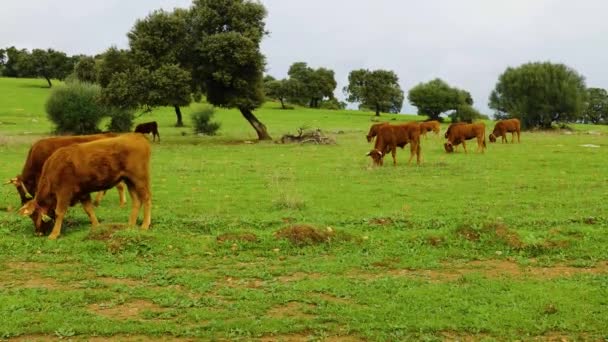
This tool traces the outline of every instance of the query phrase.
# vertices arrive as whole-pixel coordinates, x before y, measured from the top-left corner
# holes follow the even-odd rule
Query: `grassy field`
[[[153,144],[152,169],[153,213],[150,232],[125,227],[129,209],[119,208],[117,192],[112,189],[96,211],[103,226],[93,231],[81,207],[70,208],[60,240],[52,241],[34,236],[32,222],[15,214],[20,202],[13,187],[0,187],[0,339],[38,340],[149,340],[373,341],[432,340],[605,340],[608,336],[608,178],[607,127],[576,125],[574,132],[523,133],[521,144],[489,144],[486,154],[444,153],[442,137],[430,135],[422,142],[423,164],[407,166],[408,150],[399,150],[397,168],[390,164],[374,169],[365,153],[371,149],[364,137],[372,120],[369,112],[296,109],[283,111],[272,102],[255,112],[275,139],[302,126],[320,128],[338,142],[332,146],[255,143],[255,133],[236,110],[218,110],[217,118],[223,125],[218,137],[193,136],[190,128],[174,128],[175,115],[169,107],[138,118],[138,122],[158,120],[162,143]],[[43,80],[0,79],[0,180],[19,174],[30,144],[52,130],[43,110],[48,91]],[[383,115],[382,119],[413,120],[421,117]],[[184,120],[189,124],[188,108]]]

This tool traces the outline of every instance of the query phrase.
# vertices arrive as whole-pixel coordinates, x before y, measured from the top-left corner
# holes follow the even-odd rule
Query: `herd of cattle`
[[[438,121],[427,121],[422,123],[414,122],[410,122],[398,125],[391,125],[388,123],[379,123],[371,125],[366,141],[371,142],[376,137],[375,148],[366,154],[372,158],[375,165],[382,165],[384,157],[390,152],[392,156],[394,165],[396,165],[396,153],[397,147],[404,148],[406,144],[410,144],[410,155],[409,164],[416,155],[418,165],[420,162],[421,153],[420,142],[420,136],[426,136],[427,132],[432,131],[436,134],[440,134],[440,125]],[[461,143],[466,154],[466,140],[470,140],[476,138],[477,144],[477,150],[483,153],[486,147],[485,132],[485,124],[481,122],[479,123],[464,123],[454,123],[449,126],[444,135],[447,140],[444,144],[446,152],[451,153]],[[511,142],[514,142],[514,137],[517,133],[518,142],[520,142],[520,121],[517,119],[504,120],[498,121],[489,137],[491,142],[496,142],[496,137],[501,137],[503,143],[507,141],[506,134],[511,132],[512,136]]]
[[[132,207],[128,222],[130,226],[135,225],[142,205],[144,210],[142,229],[148,229],[151,223],[150,165],[151,149],[150,142],[143,134],[153,133],[153,140],[160,138],[156,121],[138,125],[134,133],[118,134],[112,133],[78,136],[65,136],[42,139],[34,143],[29,150],[22,173],[6,183],[14,185],[20,197],[22,205],[18,212],[23,216],[30,216],[34,223],[36,235],[44,235],[50,232],[49,239],[56,239],[60,234],[64,217],[68,207],[81,203],[93,226],[99,225],[94,209],[108,189],[116,187],[119,193],[121,207],[126,203],[125,186],[131,197]],[[419,123],[412,122],[400,125],[392,125],[385,123],[371,125],[367,138],[369,143],[376,137],[374,149],[368,153],[377,165],[382,165],[384,156],[390,152],[396,165],[396,148],[410,144],[411,155],[409,162],[415,156],[420,164],[420,136],[432,131],[436,134],[440,134],[440,126],[437,120]],[[449,126],[445,134],[447,141],[444,145],[447,152],[452,152],[457,145],[462,144],[466,152],[466,140],[477,138],[478,149],[485,150],[485,125],[481,123],[471,124],[457,123]],[[520,136],[520,125],[517,119],[498,121],[490,138],[493,143],[497,137],[502,137],[502,141],[506,142],[506,133],[512,132],[512,143],[516,132]],[[92,201],[91,194],[98,191],[96,201]]]

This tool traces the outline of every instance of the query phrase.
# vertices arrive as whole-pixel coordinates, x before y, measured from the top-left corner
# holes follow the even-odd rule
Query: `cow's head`
[[[493,133],[489,135],[489,138],[490,142],[494,143],[495,141],[496,143],[496,138],[494,134]]]
[[[34,199],[27,202],[19,209],[18,213],[22,216],[30,216],[34,222],[36,235],[42,235],[48,231],[52,228],[53,222],[53,218],[49,214],[49,208],[42,206],[38,205],[35,199]]]
[[[454,148],[451,142],[449,141],[445,143],[444,142],[444,147],[446,152],[449,153],[450,153],[454,152]]]
[[[5,185],[12,184],[14,185],[21,199],[22,204],[23,204],[32,199],[33,197],[28,191],[20,175],[19,175],[4,183]]]
[[[374,162],[374,165],[381,165],[383,164],[383,160],[384,154],[380,151],[376,149],[374,149],[367,153],[366,156],[370,156]]]

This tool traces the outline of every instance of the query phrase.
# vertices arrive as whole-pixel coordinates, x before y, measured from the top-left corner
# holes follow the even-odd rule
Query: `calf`
[[[137,125],[134,131],[135,133],[150,134],[150,132],[153,136],[153,140],[154,142],[157,136],[160,143],[160,136],[158,130],[158,126],[156,121],[151,121],[153,122],[148,122],[140,124]]]
[[[420,128],[418,123],[411,123],[400,125],[386,125],[379,128],[375,144],[374,149],[367,153],[373,160],[375,165],[383,165],[383,158],[390,150],[395,166],[396,164],[396,149],[398,146],[402,148],[409,143],[411,152],[408,164],[410,164],[415,154],[417,158],[417,164],[420,164],[420,156],[421,152],[420,147]]]
[[[430,120],[432,121],[425,121],[420,123],[420,127],[421,135],[427,137],[427,132],[432,131],[437,135],[440,133],[440,124],[439,122],[435,120]]]
[[[379,128],[390,124],[387,122],[381,122],[383,123],[378,123],[374,124],[370,127],[369,131],[366,137],[368,142],[368,143],[373,141],[374,139],[378,134]]]
[[[110,133],[102,134],[75,136],[54,137],[39,140],[33,144],[29,151],[23,168],[21,174],[4,184],[14,184],[21,199],[22,205],[29,201],[37,191],[37,187],[44,163],[59,148],[75,144],[116,137],[117,134]],[[123,186],[120,183],[117,187],[120,199],[120,205],[123,206],[126,200]],[[51,224],[45,222],[36,233],[41,235],[50,230]],[[54,211],[49,212],[50,217],[54,217]],[[32,219],[36,222],[36,215],[32,215]]]
[[[462,143],[465,153],[467,153],[466,146],[466,141],[477,137],[477,142],[478,146],[477,150],[481,149],[482,154],[486,148],[485,135],[485,124],[481,122],[475,124],[471,124],[451,125],[450,128],[449,135],[446,131],[447,141],[444,145],[446,152],[450,153],[454,151],[454,147],[461,143]]]
[[[489,139],[492,143],[496,142],[496,137],[501,137],[502,144],[503,143],[507,142],[506,133],[512,133],[512,138],[511,143],[515,142],[514,141],[514,136],[517,132],[518,142],[519,144],[520,140],[520,121],[515,118],[513,119],[503,120],[496,122],[493,132],[489,135]]]
[[[68,207],[81,202],[85,211],[89,217],[93,226],[97,226],[98,222],[93,209],[90,193],[108,189],[117,185],[120,181],[124,181],[128,188],[132,202],[132,209],[129,219],[129,225],[134,225],[143,202],[144,208],[143,229],[148,229],[151,221],[151,201],[149,164],[151,151],[149,140],[139,134],[131,134],[63,147],[57,150],[45,163],[39,180],[38,190],[34,198],[21,207],[19,213],[24,216],[29,216],[38,213],[35,223],[37,230],[42,222],[51,220],[47,213],[54,209],[56,217],[49,239],[55,239],[60,235],[63,219]]]

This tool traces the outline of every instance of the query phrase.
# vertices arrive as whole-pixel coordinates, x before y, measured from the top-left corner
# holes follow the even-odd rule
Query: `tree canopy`
[[[378,117],[380,112],[399,113],[403,105],[404,94],[400,87],[398,77],[393,71],[383,70],[376,70],[372,71],[364,69],[352,70],[349,75],[349,83],[344,89],[348,102],[359,102],[363,107],[373,109]]]
[[[334,98],[334,91],[337,85],[334,71],[326,68],[321,67],[316,69],[311,68],[304,62],[296,62],[291,65],[288,72],[289,80],[293,82],[291,88],[296,91],[291,97],[291,101],[303,105],[307,105],[312,108],[319,108],[324,100],[330,100]]]
[[[411,104],[418,108],[418,115],[428,115],[430,119],[441,120],[440,115],[445,112],[452,110],[457,110],[462,105],[467,105],[472,106],[473,100],[469,92],[456,88],[452,87],[442,80],[438,78],[425,83],[421,83],[409,90],[408,99]]]
[[[81,57],[74,67],[74,72],[77,79],[82,82],[93,83],[97,83],[97,71],[96,62],[94,57]]]
[[[585,106],[587,91],[584,78],[573,69],[563,64],[555,64],[548,62],[536,62],[522,65],[516,68],[509,67],[500,77],[490,96],[489,106],[501,116],[509,115],[520,119],[524,127],[531,127],[550,128],[554,122],[573,122],[580,119]]]
[[[588,123],[599,124],[608,124],[608,93],[605,89],[599,88],[587,88],[588,98],[582,118],[584,122]]]

